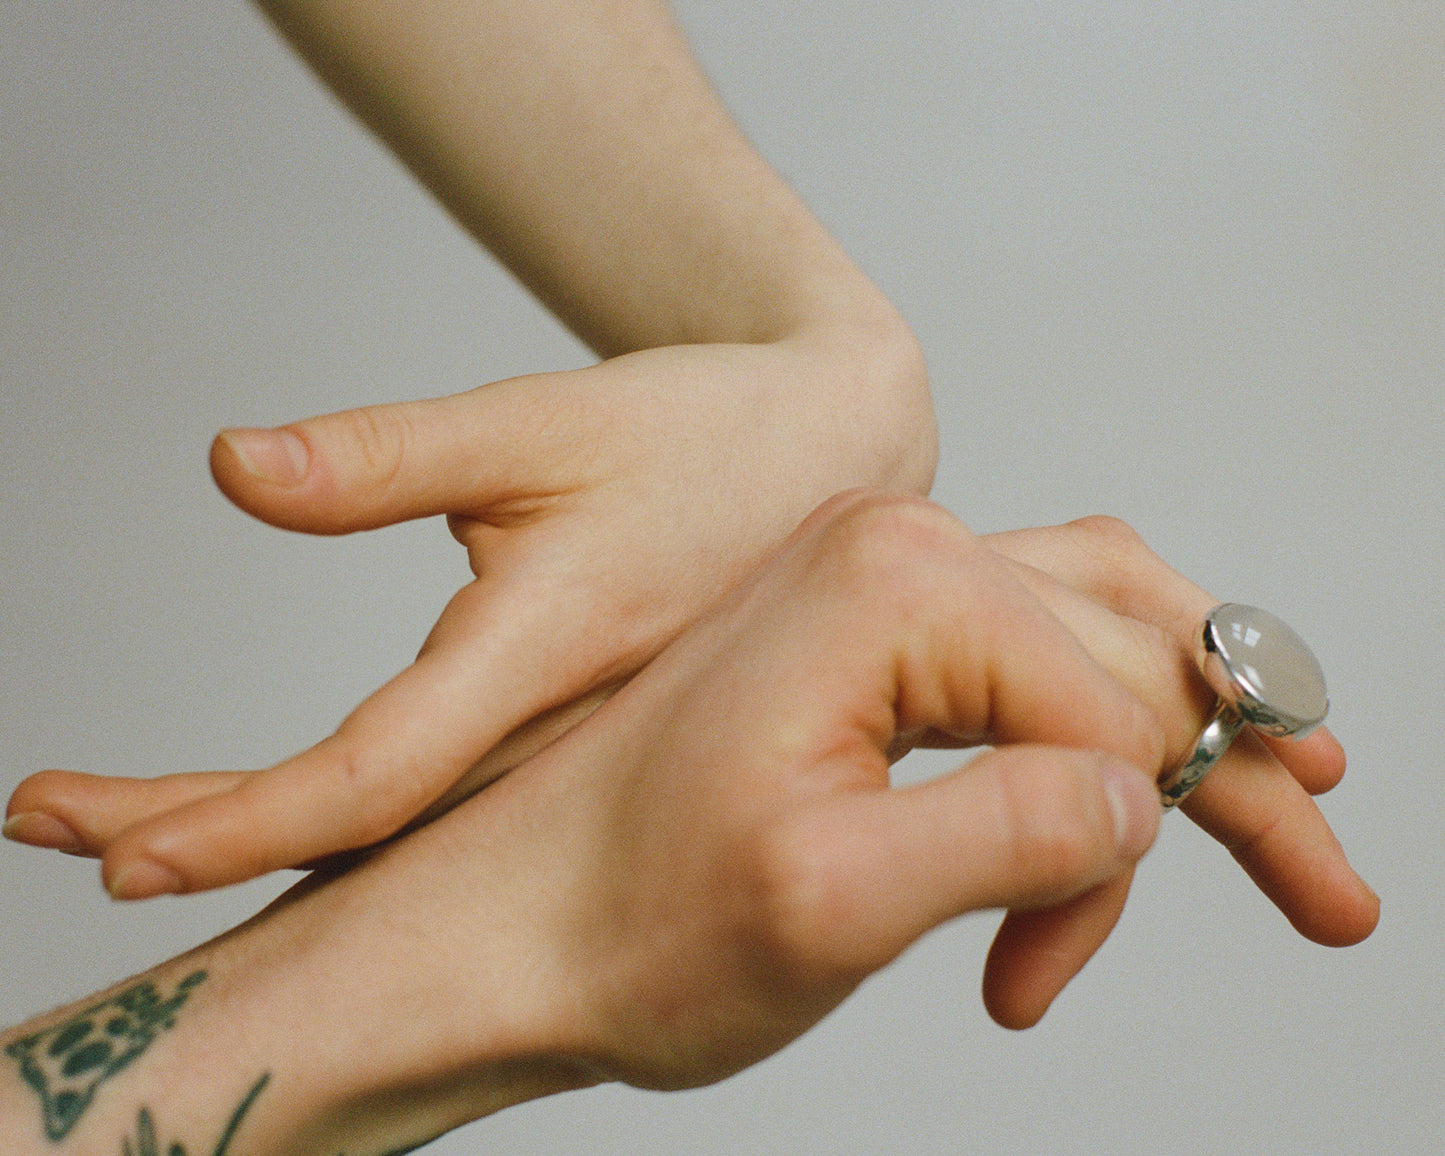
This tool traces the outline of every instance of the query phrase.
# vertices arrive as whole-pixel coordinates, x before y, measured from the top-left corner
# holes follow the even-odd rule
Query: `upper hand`
[[[923,492],[931,481],[935,438],[921,366],[895,333],[807,333],[775,344],[677,347],[630,354],[591,368],[506,381],[453,397],[335,414],[272,431],[244,431],[217,439],[211,462],[219,485],[240,507],[278,527],[337,534],[445,513],[477,576],[447,605],[414,664],[367,698],[328,739],[261,773],[176,774],[135,786],[127,808],[102,798],[116,783],[46,772],[20,785],[7,813],[47,815],[82,833],[86,849],[104,847],[104,878],[118,897],[202,890],[374,843],[480,787],[506,765],[490,753],[504,737],[536,719],[509,764],[576,721],[749,571],[824,497],[857,484]],[[62,843],[32,819],[9,827],[12,838]]]

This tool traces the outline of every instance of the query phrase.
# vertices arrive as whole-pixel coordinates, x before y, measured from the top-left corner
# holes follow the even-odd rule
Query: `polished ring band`
[[[1214,608],[1205,618],[1202,635],[1204,677],[1219,696],[1219,706],[1201,733],[1189,758],[1162,776],[1158,783],[1164,808],[1169,809],[1181,802],[1204,778],[1246,725],[1272,736],[1302,738],[1321,724],[1329,708],[1322,668],[1308,646],[1280,618],[1254,607],[1228,602]]]

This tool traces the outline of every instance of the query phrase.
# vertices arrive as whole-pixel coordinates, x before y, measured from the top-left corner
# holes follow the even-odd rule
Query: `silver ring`
[[[1303,738],[1323,722],[1329,707],[1323,672],[1312,651],[1289,626],[1266,610],[1228,602],[1214,608],[1205,618],[1202,636],[1204,651],[1203,674],[1220,698],[1218,708],[1201,733],[1190,756],[1181,765],[1163,774],[1158,783],[1165,810],[1180,802],[1201,782],[1246,724],[1270,736]]]

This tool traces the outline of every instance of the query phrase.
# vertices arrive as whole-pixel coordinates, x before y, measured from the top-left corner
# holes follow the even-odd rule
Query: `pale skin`
[[[716,1080],[791,1040],[928,927],[980,906],[1009,909],[984,973],[984,1001],[1001,1024],[1028,1027],[1109,933],[1158,818],[1152,777],[1186,750],[1208,705],[1193,648],[1196,623],[1212,602],[1110,521],[978,540],[924,502],[936,455],[931,409],[918,347],[894,311],[740,136],[715,101],[661,7],[648,3],[332,3],[268,7],[312,62],[461,220],[606,360],[594,368],[495,383],[461,395],[222,434],[211,451],[217,483],[243,509],[277,526],[330,535],[444,513],[478,575],[447,607],[417,660],[314,748],[269,770],[120,780],[50,771],[21,784],[7,808],[9,837],[103,857],[104,881],[121,899],[199,890],[367,847],[440,814],[330,880],[305,885],[262,918],[152,976],[163,993],[199,969],[209,975],[145,1055],[112,1077],[64,1143],[107,1156],[152,1134],[209,1155],[238,1121],[225,1156],[281,1152],[383,1156],[515,1101],[604,1079],[668,1088]],[[1324,943],[1354,943],[1373,928],[1378,902],[1351,870],[1312,799],[1344,772],[1341,748],[1326,732],[1291,747],[1242,743],[1187,804],[1305,935]],[[919,789],[888,790],[887,760],[913,742],[998,745],[967,771]],[[32,1087],[0,1082],[0,1114],[35,1110]],[[836,499],[773,553],[816,503],[857,485],[888,490]]]
[[[853,485],[920,493],[929,485],[936,453],[927,386],[916,343],[884,299],[742,138],[707,86],[662,6],[644,1],[452,4],[328,2],[267,8],[325,76],[459,217],[607,359],[591,369],[500,382],[449,398],[377,407],[298,422],[279,431],[228,431],[212,447],[214,476],[241,508],[276,525],[325,535],[444,513],[478,575],[447,607],[414,664],[380,689],[317,746],[265,771],[174,775],[147,782],[44,773],[23,783],[8,803],[5,834],[26,843],[103,854],[103,879],[118,898],[202,890],[369,845],[452,804],[582,717],[752,568],[819,500]],[[1203,594],[1164,609],[1125,607],[1190,647]],[[1311,790],[1340,772],[1315,772],[1289,747],[1289,766]],[[1097,565],[1089,577],[1097,589],[1124,583]],[[1251,807],[1244,790],[1228,793],[1218,807]],[[1211,789],[1192,810],[1209,817]]]
[[[383,406],[296,422],[279,430],[227,430],[211,449],[219,487],[244,510],[279,527],[331,535],[444,513],[478,575],[446,607],[415,663],[377,691],[319,745],[260,773],[172,781],[152,799],[170,804],[109,842],[102,867],[106,886],[121,899],[202,890],[371,844],[478,788],[488,775],[482,762],[500,740],[543,713],[565,722],[634,673],[759,562],[822,499],[855,485],[923,494],[930,485],[937,449],[925,371],[913,336],[884,298],[743,138],[705,82],[663,6],[649,0],[475,0],[327,0],[302,4],[274,0],[265,8],[349,104],[399,152],[441,201],[604,359],[597,367],[490,384],[453,397]],[[67,780],[42,775],[11,799],[7,836],[40,845],[66,845]]]
[[[60,1149],[20,1124],[38,1115],[30,1087],[0,1081],[0,1112],[18,1152],[116,1153],[145,1106],[154,1131],[206,1154],[244,1105],[225,1156],[383,1156],[525,1099],[608,1080],[671,1089],[716,1081],[783,1047],[927,930],[971,910],[1008,909],[984,972],[985,1001],[997,1020],[1017,1027],[1037,1019],[1112,929],[1133,865],[1153,841],[1161,818],[1154,781],[1203,719],[1197,674],[1167,631],[1114,607],[1129,601],[1164,619],[1197,593],[1109,522],[1034,531],[1001,544],[1073,575],[1072,584],[1006,556],[929,502],[856,492],[827,502],[764,564],[585,721],[453,810],[333,877],[314,876],[253,922],[146,977],[163,995],[202,971],[173,1025],[136,1062],[103,1085]],[[1336,853],[1310,856],[1312,900],[1299,891],[1298,856],[1274,840],[1323,846],[1296,798],[1329,785],[1340,770],[1337,745],[1322,737],[1288,751],[1294,772],[1261,749],[1246,752],[1190,806],[1316,938],[1345,943],[1369,933],[1376,902]],[[889,760],[916,742],[991,745],[963,769],[916,787],[890,788]],[[1108,597],[1091,584],[1107,558],[1128,576]],[[1246,778],[1260,803],[1239,810],[1226,806],[1232,780]],[[77,1018],[71,1008],[10,1034],[1,1044]]]

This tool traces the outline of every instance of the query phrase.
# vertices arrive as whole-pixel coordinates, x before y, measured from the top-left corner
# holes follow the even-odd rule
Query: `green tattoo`
[[[4,1051],[18,1062],[21,1076],[40,1096],[46,1136],[54,1142],[64,1138],[83,1115],[100,1085],[140,1056],[161,1032],[174,1027],[175,1016],[194,988],[207,978],[205,971],[196,971],[180,981],[169,998],[162,999],[153,982],[143,981],[98,1004],[84,1010],[60,1024],[9,1044]]]
[[[139,1113],[134,1141],[129,1136],[123,1139],[122,1156],[188,1156],[185,1147],[178,1142],[174,1142],[163,1152],[158,1141],[153,1119],[148,1109],[143,1107]],[[252,1086],[234,1112],[213,1151],[213,1156],[224,1156],[244,1117],[270,1079],[270,1074],[266,1073]]]

